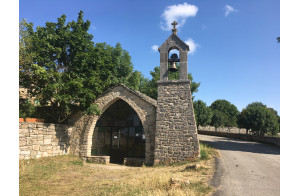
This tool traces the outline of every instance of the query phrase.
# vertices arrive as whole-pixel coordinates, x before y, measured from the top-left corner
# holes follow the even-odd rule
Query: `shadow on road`
[[[223,150],[234,151],[240,151],[256,153],[269,154],[280,155],[280,148],[271,145],[254,142],[228,138],[219,137],[213,136],[208,136],[218,138],[214,141],[212,141],[204,138],[206,137],[200,134],[199,138],[202,142],[206,143],[211,146],[217,149]]]

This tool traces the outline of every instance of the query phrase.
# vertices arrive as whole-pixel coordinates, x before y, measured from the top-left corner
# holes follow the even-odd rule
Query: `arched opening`
[[[169,50],[168,57],[168,71],[169,69],[168,76],[168,80],[177,80],[179,79],[180,65],[179,59],[180,55],[180,54],[179,50],[175,47],[171,47]]]
[[[131,106],[121,99],[119,99],[105,110],[105,111],[98,120],[95,127],[92,140],[92,147],[91,156],[110,156],[110,162],[115,163],[123,163],[125,157],[145,158],[145,136],[144,129],[141,122],[140,118]]]

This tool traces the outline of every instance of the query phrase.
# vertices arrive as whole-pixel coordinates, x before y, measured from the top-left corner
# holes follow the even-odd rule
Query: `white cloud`
[[[155,52],[157,52],[159,47],[158,45],[154,45],[150,48]]]
[[[232,12],[237,12],[238,10],[229,5],[226,5],[225,8],[225,17],[226,17]]]
[[[161,29],[163,30],[167,30],[167,31],[172,29],[172,25],[171,24],[174,20],[177,21],[178,25],[176,26],[177,28],[178,29],[183,26],[186,21],[187,18],[196,16],[198,9],[199,8],[194,5],[187,4],[186,2],[182,4],[168,6],[164,11],[164,12],[161,17],[162,17],[164,21],[162,22],[161,23]]]
[[[198,47],[200,46],[196,43],[195,43],[193,39],[189,38],[187,38],[189,39],[184,42],[188,45],[189,45],[190,52],[189,50],[190,54],[192,54],[196,51],[197,47]]]

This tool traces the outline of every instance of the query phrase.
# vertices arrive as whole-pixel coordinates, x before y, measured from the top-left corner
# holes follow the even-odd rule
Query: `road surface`
[[[219,151],[220,157],[216,158],[217,164],[217,168],[212,185],[218,188],[214,195],[218,196],[273,196],[280,195],[280,149],[277,147],[265,144],[222,137],[203,135],[198,134],[198,138],[202,141],[214,147]]]

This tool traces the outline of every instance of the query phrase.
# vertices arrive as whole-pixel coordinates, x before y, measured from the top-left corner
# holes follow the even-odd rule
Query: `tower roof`
[[[170,52],[165,50],[177,49],[180,50],[189,51],[189,45],[188,45],[184,42],[174,33],[172,33],[169,37],[158,49],[161,53],[161,51]]]

